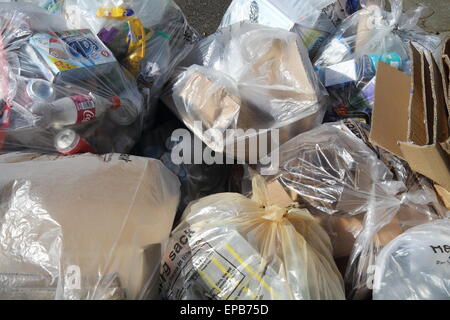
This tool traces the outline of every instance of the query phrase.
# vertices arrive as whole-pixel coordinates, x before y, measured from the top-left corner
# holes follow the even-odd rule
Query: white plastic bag
[[[161,254],[161,242],[169,238],[180,196],[180,185],[178,179],[158,161],[115,154],[102,156],[86,155],[70,157],[44,156],[37,154],[10,153],[0,156],[0,258],[0,299],[51,300],[158,299],[158,279]]]
[[[450,300],[450,220],[446,219],[422,225],[409,230],[394,240],[382,250],[377,259],[375,275],[374,300]]]
[[[295,32],[299,34],[312,57],[314,56],[321,45],[326,39],[330,35],[335,32],[335,26],[321,10],[334,2],[336,0],[325,0],[315,1],[305,0],[301,1],[291,0],[234,0],[231,4],[224,16],[219,28],[225,28],[236,23],[247,21],[267,26]]]
[[[163,259],[161,270],[163,297],[170,299],[186,299],[203,300],[212,299],[235,300],[281,300],[285,299],[306,300],[329,300],[344,299],[343,282],[332,256],[332,247],[328,236],[307,210],[302,210],[295,207],[283,208],[279,206],[268,206],[268,196],[265,183],[261,176],[253,180],[254,195],[252,200],[238,194],[226,193],[207,197],[191,204],[185,212],[181,223],[173,232]]]

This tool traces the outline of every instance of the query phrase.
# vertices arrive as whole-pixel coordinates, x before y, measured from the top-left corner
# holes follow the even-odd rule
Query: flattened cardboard
[[[377,78],[382,80],[377,82],[375,96],[375,107],[373,111],[373,119],[372,128],[370,136],[370,140],[373,144],[389,151],[402,159],[403,157],[398,141],[408,141],[408,107],[410,100],[411,79],[406,75],[382,62],[379,65]]]
[[[377,83],[373,123],[370,140],[374,144],[393,153],[403,159],[407,160],[412,169],[431,179],[446,189],[450,191],[450,156],[445,150],[450,149],[450,145],[445,141],[448,137],[449,127],[445,122],[447,109],[443,101],[443,85],[435,62],[429,64],[423,55],[413,48],[411,49],[414,65],[413,69],[412,86],[409,84],[410,78],[396,69],[384,64],[380,63],[377,76]]]
[[[442,187],[438,185],[435,185],[435,188],[442,201],[446,208],[450,210],[450,192],[446,190]]]
[[[432,63],[430,64],[424,53],[418,51],[411,45],[411,52],[414,63],[420,61],[419,67],[415,64],[411,95],[410,111],[411,115],[420,113],[420,108],[424,111],[425,131],[422,137],[419,130],[416,129],[422,125],[411,117],[409,123],[409,132],[415,132],[407,141],[400,140],[400,147],[402,155],[408,162],[412,169],[428,177],[449,189],[450,189],[450,163],[449,158],[443,149],[440,144],[448,138],[448,126],[445,122],[446,118],[446,107],[444,101],[442,100],[443,92],[441,77],[435,67],[434,59],[430,57]],[[420,103],[420,97],[424,97],[422,103]],[[421,76],[417,75],[419,69]],[[414,112],[413,108],[418,108]]]
[[[448,155],[439,144],[437,144],[426,146],[418,146],[411,143],[404,143],[400,143],[403,156],[408,162],[411,168],[415,171],[431,179],[448,190],[450,190],[450,161]]]

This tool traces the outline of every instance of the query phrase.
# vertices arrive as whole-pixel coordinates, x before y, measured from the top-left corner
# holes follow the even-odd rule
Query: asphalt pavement
[[[232,0],[174,0],[181,8],[187,17],[189,21],[201,35],[205,36],[214,33],[217,29],[224,14]]]
[[[204,36],[209,35],[215,32],[226,10],[231,2],[231,0],[174,0],[182,9],[188,18],[189,22],[193,25],[200,34]],[[424,11],[419,25],[427,31],[431,33],[438,33],[445,34],[450,31],[450,0],[403,0],[404,10],[413,9],[423,5],[427,7]],[[297,0],[301,2],[306,0]]]

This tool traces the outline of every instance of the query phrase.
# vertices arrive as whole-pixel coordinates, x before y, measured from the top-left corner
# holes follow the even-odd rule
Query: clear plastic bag
[[[56,14],[61,14],[63,11],[64,1],[66,0],[2,0],[2,2],[13,2],[30,3],[36,5],[37,5],[42,8],[51,13]]]
[[[161,245],[170,235],[180,195],[178,179],[157,160],[113,154],[102,157],[88,154],[70,157],[50,156],[34,154],[10,153],[0,156],[0,269],[0,299],[51,300],[75,300],[158,299],[159,271],[161,259]]]
[[[223,144],[216,144],[214,140],[195,126],[196,120],[203,123],[202,131],[214,129],[224,135],[227,142],[247,138],[232,131],[238,129],[271,129],[286,127],[294,124],[305,131],[321,123],[324,111],[322,107],[324,90],[317,79],[305,48],[296,34],[286,31],[248,23],[242,23],[226,28],[203,40],[181,64],[187,68],[174,78],[165,95],[170,99],[163,99],[184,122],[188,128],[192,130],[214,151],[223,152]],[[307,124],[301,124],[303,119]]]
[[[195,30],[189,25],[184,15],[177,5],[171,0],[73,0],[65,0],[64,12],[72,28],[84,28],[88,27],[99,36],[102,40],[130,72],[136,76],[141,87],[150,89],[150,96],[157,96],[160,90],[165,84],[176,66],[190,51],[199,37]]]
[[[280,180],[284,186],[298,194],[304,202],[317,211],[331,215],[349,215],[354,216],[363,213],[367,210],[367,203],[372,191],[372,187],[384,181],[393,179],[393,174],[377,156],[374,151],[348,129],[344,123],[336,123],[323,125],[316,129],[299,136],[282,146],[280,150]]]
[[[176,220],[177,222],[186,208],[191,202],[213,194],[225,192],[229,192],[229,177],[231,173],[231,166],[216,164],[209,165],[204,163],[195,165],[193,160],[192,164],[184,163],[178,165],[174,163],[172,155],[181,141],[173,141],[172,134],[180,129],[188,130],[183,124],[166,106],[161,104],[157,114],[158,124],[153,128],[144,131],[142,137],[133,152],[134,155],[150,158],[158,159],[170,170],[178,177],[181,183],[181,199]],[[191,141],[193,149],[194,141]]]
[[[353,14],[357,11],[361,9],[361,3],[367,2],[364,0],[336,0],[325,8],[324,7],[323,11],[328,18],[328,19],[332,21],[335,26],[339,26],[342,22],[344,20],[349,16]],[[373,2],[376,1],[381,1],[379,0],[368,0]]]
[[[0,8],[0,37],[2,44],[0,52],[3,75],[0,112],[2,144],[6,150],[26,148],[48,152],[58,152],[64,154],[73,154],[85,152],[100,153],[128,153],[141,135],[144,114],[142,97],[132,76],[122,69],[110,50],[91,31],[84,29],[70,31],[60,16],[50,14],[34,5],[14,3],[1,3]]]
[[[311,212],[321,219],[323,225],[331,237],[334,248],[334,256],[338,259],[350,258],[346,273],[347,296],[353,299],[363,299],[369,296],[373,281],[374,262],[381,249],[392,240],[410,228],[445,216],[445,210],[439,201],[433,187],[425,178],[419,177],[397,159],[378,153],[355,134],[358,130],[341,122],[332,124],[326,124],[316,129],[301,135],[281,147],[280,152],[280,173],[278,179],[284,186],[299,197],[298,201],[306,203]]]
[[[210,196],[191,204],[185,212],[182,222],[173,232],[163,259],[161,270],[163,297],[170,299],[184,299],[205,300],[209,299],[238,300],[280,300],[284,299],[305,300],[337,300],[345,298],[342,279],[332,258],[332,247],[328,236],[306,209],[302,210],[295,207],[283,208],[279,206],[269,206],[266,185],[262,177],[256,177],[253,181],[253,200],[238,194],[228,193]]]
[[[322,10],[331,4],[336,0],[326,0],[314,1],[306,0],[302,1],[290,0],[234,0],[231,4],[224,16],[219,28],[225,28],[236,23],[247,21],[271,27],[278,28],[298,33],[301,37],[312,58],[326,38],[335,32],[335,26]]]
[[[410,40],[417,46],[428,49],[433,52],[437,52],[441,42],[438,36],[426,33],[417,26],[418,21],[425,7],[419,7],[406,13],[402,12],[402,0],[391,0],[392,12],[384,11],[384,1],[365,1],[361,10],[344,20],[335,33],[322,48],[314,62],[315,68],[321,80],[335,100],[331,112],[341,117],[351,116],[355,113],[362,112],[371,115],[374,102],[374,95],[377,68],[380,61],[387,63],[406,73],[411,73],[411,63],[408,49]]]
[[[375,275],[374,300],[450,300],[450,270],[449,266],[450,242],[450,220],[439,220],[434,222],[422,225],[409,230],[394,240],[382,250],[377,260]]]
[[[407,185],[404,190],[400,190],[397,182],[386,182],[375,188],[369,200],[368,209],[363,222],[363,228],[357,237],[346,274],[347,296],[353,299],[367,299],[374,287],[374,276],[379,255],[383,248],[400,235],[411,228],[442,218],[445,214],[445,209],[441,206],[434,190],[425,178],[420,179]]]

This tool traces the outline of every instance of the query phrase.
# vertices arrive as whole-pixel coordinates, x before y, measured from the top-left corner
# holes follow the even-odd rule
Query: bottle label
[[[77,112],[77,124],[94,120],[96,117],[96,108],[95,101],[93,97],[88,95],[75,95],[77,96],[72,96],[71,99],[75,105]]]

